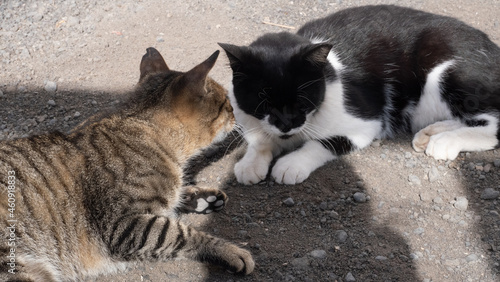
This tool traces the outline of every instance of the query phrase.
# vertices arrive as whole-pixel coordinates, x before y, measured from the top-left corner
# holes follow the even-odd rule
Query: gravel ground
[[[225,190],[231,199],[225,211],[217,215],[184,217],[184,221],[208,232],[246,246],[255,256],[257,267],[254,273],[246,277],[234,276],[218,268],[184,260],[161,263],[131,263],[129,272],[97,278],[96,281],[500,281],[500,150],[462,154],[454,161],[436,161],[412,150],[409,136],[375,142],[371,147],[342,158],[318,170],[304,184],[292,186],[277,185],[269,181],[246,187],[236,183],[231,167],[245,149],[240,137],[234,136],[194,160],[189,179],[203,186],[216,186]],[[245,45],[263,33],[291,30],[309,20],[348,7],[369,4],[391,3],[456,17],[485,32],[500,45],[500,2],[496,0],[446,0],[430,2],[421,0],[379,1],[360,0],[302,1],[179,0],[159,1],[106,0],[100,1],[61,1],[57,0],[27,1],[0,1],[0,139],[9,139],[54,130],[67,131],[97,111],[112,109],[135,84],[139,76],[139,62],[147,47],[152,46],[160,51],[172,69],[187,70],[218,49],[217,41]],[[227,86],[230,80],[230,71],[226,57],[221,56],[211,76]]]

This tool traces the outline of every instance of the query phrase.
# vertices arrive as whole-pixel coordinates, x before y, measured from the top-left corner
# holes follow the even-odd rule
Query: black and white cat
[[[248,46],[239,47],[227,44],[220,44],[229,58],[233,74],[233,86],[230,93],[237,121],[242,127],[248,146],[245,156],[235,165],[235,174],[239,183],[254,184],[266,179],[272,159],[283,152],[289,152],[275,162],[270,175],[279,183],[292,184],[303,182],[314,170],[341,155],[367,146],[376,138],[391,137],[400,132],[414,132],[413,148],[437,159],[455,159],[460,151],[477,151],[493,149],[500,144],[500,49],[483,33],[455,19],[395,6],[368,6],[347,9],[306,24],[295,34],[284,32],[264,35]]]

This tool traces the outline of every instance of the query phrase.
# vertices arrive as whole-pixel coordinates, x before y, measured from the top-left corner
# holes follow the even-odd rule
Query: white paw
[[[449,132],[444,132],[431,136],[425,152],[428,155],[433,157],[438,160],[453,160],[457,157],[460,152],[462,148],[461,140],[456,132],[448,131]]]
[[[266,178],[269,168],[269,163],[263,158],[257,158],[249,159],[245,157],[235,165],[234,172],[238,182],[247,185],[257,184]]]
[[[277,183],[281,184],[292,185],[301,183],[309,177],[311,170],[307,166],[300,162],[294,161],[292,157],[285,156],[277,161],[272,170],[272,176]]]

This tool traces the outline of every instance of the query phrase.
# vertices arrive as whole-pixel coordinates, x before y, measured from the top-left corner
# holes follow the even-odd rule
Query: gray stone
[[[500,159],[496,159],[496,161],[495,159],[493,163],[495,167],[499,168],[500,166]]]
[[[54,100],[50,99],[51,100],[48,100],[47,104],[50,106],[56,106],[56,102]]]
[[[419,177],[415,175],[409,175],[408,180],[411,184],[417,185],[421,185],[421,181]]]
[[[348,238],[348,234],[343,230],[338,230],[335,232],[335,236],[336,238],[339,243],[343,243],[346,242],[347,238]]]
[[[287,206],[290,207],[294,206],[294,204],[295,204],[293,199],[290,197],[286,199],[282,202]]]
[[[322,259],[326,257],[327,255],[326,251],[324,250],[313,250],[310,254],[311,256],[315,258]]]
[[[469,255],[464,259],[468,262],[473,262],[478,260],[478,256],[475,254],[471,254]]]
[[[361,192],[356,192],[355,194],[354,192],[353,198],[355,202],[362,203],[366,202],[367,200],[366,194]]]
[[[441,197],[437,197],[433,199],[433,202],[436,204],[443,204],[444,202]]]
[[[387,257],[383,256],[379,256],[381,255],[377,256],[376,255],[375,259],[380,261],[384,261],[388,259]]]
[[[499,197],[500,195],[500,191],[495,190],[492,188],[485,188],[481,194],[481,199],[486,200],[493,200]]]
[[[429,181],[431,182],[431,183],[436,181],[440,178],[440,174],[438,168],[434,166],[433,165],[428,174]]]
[[[56,82],[51,81],[47,81],[45,84],[44,88],[47,92],[51,92],[52,93],[56,91],[57,90],[57,86]]]
[[[468,206],[468,201],[466,197],[457,197],[455,203],[454,202],[454,207],[458,209],[463,211],[467,210]]]
[[[491,170],[492,166],[493,165],[489,163],[487,164],[483,167],[483,171],[486,173],[489,173]]]
[[[345,277],[345,281],[348,282],[355,282],[356,280],[352,273],[350,272],[349,271]]]
[[[419,235],[424,233],[425,231],[425,229],[421,227],[419,227],[415,229],[413,233]]]

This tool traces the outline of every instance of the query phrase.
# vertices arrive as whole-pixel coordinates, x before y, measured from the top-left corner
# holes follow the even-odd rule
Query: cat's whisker
[[[298,95],[298,97],[302,98],[307,101],[317,110],[320,108],[318,106],[307,97],[304,95]],[[302,93],[304,92],[300,92],[298,93]]]
[[[297,87],[297,90],[302,90],[315,83],[319,81],[325,80],[324,79],[324,75],[323,77],[313,80],[308,81]]]

